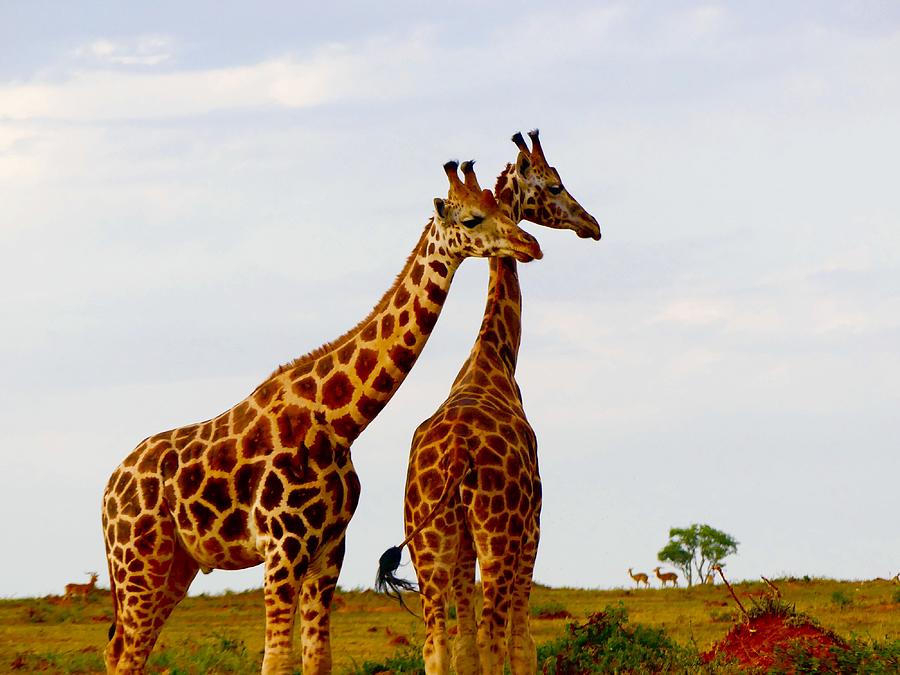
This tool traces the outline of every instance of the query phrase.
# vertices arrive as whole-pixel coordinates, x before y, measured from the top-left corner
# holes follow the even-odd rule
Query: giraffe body
[[[407,479],[404,515],[409,548],[418,578],[426,627],[424,655],[427,674],[450,672],[446,623],[447,601],[456,601],[458,633],[451,656],[456,673],[502,674],[508,653],[512,673],[535,673],[537,652],[529,628],[529,600],[538,541],[541,491],[535,434],[526,416],[515,374],[521,331],[521,295],[515,260],[491,258],[488,297],[480,333],[447,398],[434,415],[420,425],[413,436]],[[512,221],[528,220],[549,227],[574,229],[582,237],[600,238],[598,223],[562,187],[558,172],[546,163],[536,132],[532,132],[533,150],[529,152],[520,134],[512,138],[521,149],[515,165],[508,166],[498,179],[494,194]],[[476,559],[481,573],[484,600],[480,620],[476,620],[474,602]]]
[[[503,215],[490,193],[475,196],[462,185],[453,162],[444,166],[451,184],[447,200],[435,199],[436,211],[395,283],[369,315],[344,336],[279,369],[236,406],[208,421],[157,434],[143,441],[112,474],[103,497],[103,522],[115,616],[105,657],[108,673],[140,673],[167,616],[184,595],[199,569],[239,569],[263,563],[266,626],[263,673],[292,673],[292,640],[295,615],[300,615],[303,673],[331,672],[329,609],[343,559],[345,529],[357,505],[361,487],[350,456],[351,443],[383,408],[414,364],[435,325],[455,271],[466,256],[515,255],[525,262],[542,256],[537,242]]]

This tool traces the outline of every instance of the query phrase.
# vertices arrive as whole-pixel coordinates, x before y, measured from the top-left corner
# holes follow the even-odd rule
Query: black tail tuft
[[[400,564],[401,556],[401,547],[390,547],[380,558],[378,571],[376,576],[375,587],[376,591],[397,599],[403,607],[412,613],[402,600],[401,591],[419,592],[416,584],[396,576],[395,573]]]
[[[110,627],[108,631],[108,640],[112,640],[113,637],[115,633],[116,628],[116,624],[115,622],[110,625]]]

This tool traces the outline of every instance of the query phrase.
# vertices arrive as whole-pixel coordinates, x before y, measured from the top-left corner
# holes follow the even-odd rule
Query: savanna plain
[[[742,614],[727,587],[704,585],[691,588],[590,590],[536,586],[532,594],[532,633],[539,647],[564,638],[571,629],[607,607],[625,608],[630,624],[656,628],[675,644],[702,654],[740,622]],[[112,614],[109,592],[98,588],[86,598],[68,599],[56,596],[0,600],[0,672],[103,673],[103,651]],[[264,633],[263,599],[260,589],[243,592],[186,598],[175,610],[163,631],[148,665],[148,673],[257,673],[261,665]],[[338,590],[332,618],[332,644],[335,674],[403,671],[403,663],[413,663],[423,641],[422,623],[391,599],[368,590]],[[886,580],[844,581],[803,578],[773,579],[784,601],[842,638],[865,644],[887,644],[900,653],[900,585]],[[762,581],[737,583],[732,587],[738,600],[747,608],[770,591]],[[420,609],[415,594],[406,594],[406,602],[417,614]],[[300,673],[299,646],[295,640],[297,669]]]

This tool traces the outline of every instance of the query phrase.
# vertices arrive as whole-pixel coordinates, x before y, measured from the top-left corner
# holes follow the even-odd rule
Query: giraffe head
[[[587,212],[565,188],[557,170],[548,163],[539,140],[538,129],[528,133],[533,143],[530,150],[521,133],[517,133],[511,138],[519,150],[515,164],[508,167],[498,180],[495,191],[502,201],[519,205],[512,211],[520,218],[544,226],[559,229],[571,229],[581,237],[599,240],[601,236],[599,224],[595,218]]]
[[[460,181],[457,162],[447,162],[444,166],[450,185],[447,199],[435,198],[435,225],[441,233],[450,254],[461,258],[470,257],[512,256],[522,263],[542,258],[543,254],[536,239],[513,223],[504,213],[489,190],[481,190],[477,185],[477,179],[467,179],[467,184]]]

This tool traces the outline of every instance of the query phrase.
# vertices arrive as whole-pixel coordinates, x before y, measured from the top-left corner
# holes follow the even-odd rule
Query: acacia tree
[[[705,524],[693,524],[686,528],[671,528],[669,532],[669,542],[658,552],[658,560],[668,562],[682,570],[689,586],[692,584],[694,570],[699,580],[703,580],[710,571],[713,565],[719,564],[726,557],[737,552],[738,542],[730,535]]]

